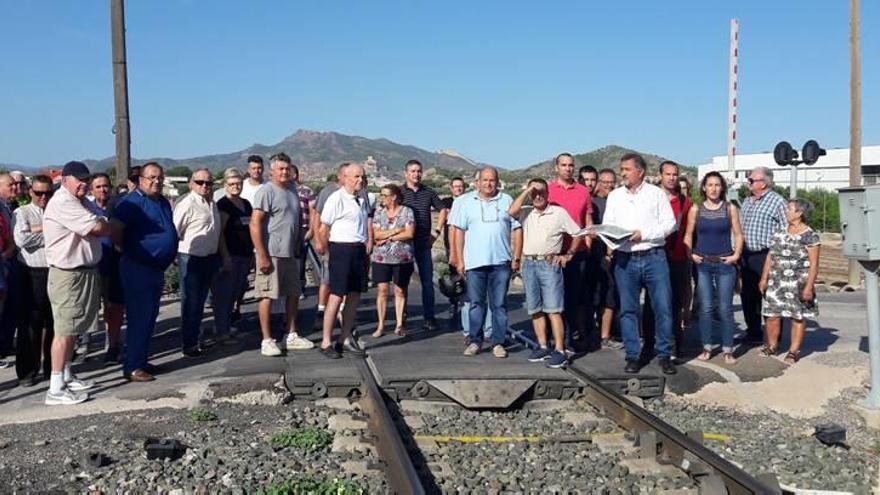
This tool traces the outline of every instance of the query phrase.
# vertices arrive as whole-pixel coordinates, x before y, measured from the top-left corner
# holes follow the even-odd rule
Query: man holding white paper
[[[661,189],[644,181],[648,166],[641,155],[629,152],[620,159],[620,172],[624,187],[616,189],[609,194],[602,224],[620,227],[634,232],[631,237],[614,247],[613,269],[619,292],[621,331],[625,348],[627,373],[637,373],[640,368],[639,312],[640,308],[639,298],[642,287],[647,289],[654,308],[656,336],[655,348],[663,373],[672,374],[677,372],[671,360],[672,341],[671,286],[668,266],[664,249],[665,239],[675,229],[675,219],[667,196]]]

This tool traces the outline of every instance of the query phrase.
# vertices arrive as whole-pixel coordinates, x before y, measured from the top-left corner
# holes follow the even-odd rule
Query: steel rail
[[[569,366],[565,370],[577,378],[585,385],[585,396],[588,402],[623,428],[633,433],[655,432],[657,440],[661,444],[664,460],[687,471],[699,470],[701,464],[710,470],[709,474],[715,474],[721,477],[729,495],[752,494],[777,494],[784,493],[751,475],[647,410],[625,399],[623,395],[602,384],[595,376]],[[509,334],[529,347],[533,348],[537,347],[537,343],[519,331],[509,328]]]
[[[377,453],[384,464],[383,468],[388,482],[393,493],[404,495],[420,495],[426,493],[411,458],[404,444],[400,433],[384,401],[382,394],[369,366],[365,358],[359,358],[354,361],[361,376],[362,383],[360,403],[363,410],[368,416],[367,422],[372,434]]]

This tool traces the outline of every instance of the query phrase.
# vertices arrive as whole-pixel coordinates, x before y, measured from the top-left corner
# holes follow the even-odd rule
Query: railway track
[[[684,433],[647,410],[628,400],[621,394],[602,384],[596,377],[575,368],[567,367],[566,371],[579,379],[584,385],[584,396],[587,402],[602,414],[639,439],[639,448],[649,455],[654,454],[659,463],[677,466],[698,482],[700,493],[737,495],[744,494],[787,494],[792,493],[781,489],[773,475],[758,477],[753,476],[703,445],[701,432]],[[518,331],[510,329],[509,335],[531,348],[537,348],[538,344]]]
[[[583,384],[583,398],[604,417],[613,421],[637,440],[640,457],[653,457],[661,464],[672,465],[680,469],[696,482],[701,494],[712,495],[767,495],[792,493],[782,490],[772,475],[759,478],[748,473],[703,445],[701,432],[685,433],[601,383],[597,378],[569,366],[566,370]],[[372,371],[365,358],[357,360],[357,367],[361,377],[361,407],[368,417],[368,424],[374,444],[387,480],[393,492],[400,494],[422,494],[426,492],[413,461]],[[509,336],[534,349],[538,344],[520,332],[509,328]],[[309,249],[309,257],[317,274],[322,269],[314,249]]]

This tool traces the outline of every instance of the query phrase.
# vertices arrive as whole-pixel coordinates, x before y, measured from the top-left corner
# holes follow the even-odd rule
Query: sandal
[[[787,364],[792,365],[798,362],[800,358],[800,350],[794,351],[789,351],[784,358],[784,362]]]
[[[710,350],[703,350],[697,357],[698,360],[703,361],[708,361],[712,358],[712,354]]]
[[[723,359],[725,364],[731,365],[736,364],[737,360],[733,355],[731,352],[726,352],[724,353],[723,354]]]
[[[768,346],[769,345],[764,345],[759,351],[759,355],[763,357],[772,357],[776,355],[777,353],[777,348]]]
[[[407,333],[405,327],[401,326],[397,327],[396,327],[394,331],[395,335],[400,336],[406,336]]]
[[[374,338],[378,338],[382,337],[384,329],[378,328],[373,334],[372,332],[372,337]]]

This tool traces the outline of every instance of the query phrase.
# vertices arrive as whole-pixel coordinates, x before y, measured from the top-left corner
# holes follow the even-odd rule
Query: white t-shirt
[[[264,183],[256,185],[251,185],[249,178],[244,178],[241,195],[242,198],[247,200],[253,206],[254,199],[256,192]]]
[[[356,194],[349,194],[344,188],[340,188],[328,197],[321,214],[321,223],[330,226],[329,242],[343,242],[347,243],[356,242],[366,243],[368,239],[369,204],[365,199]]]

